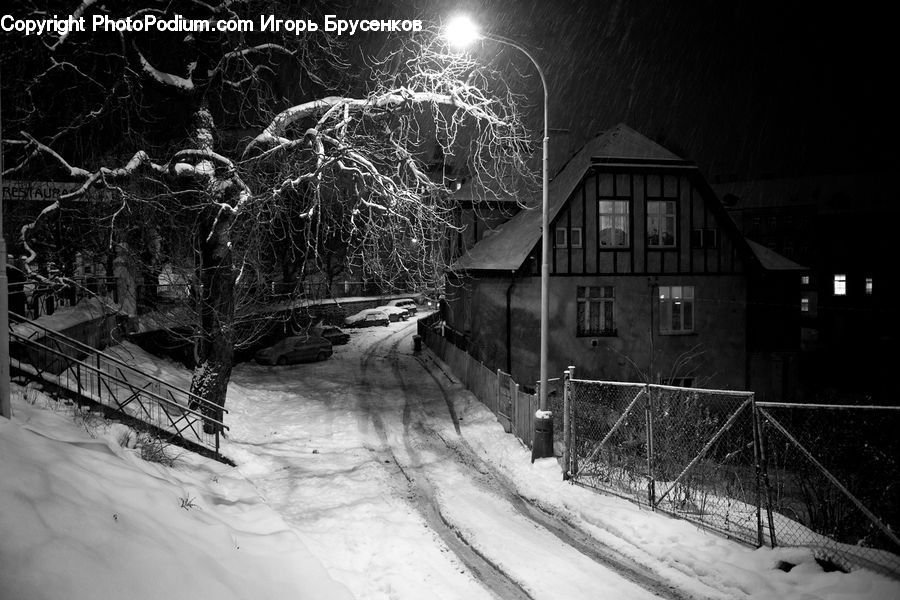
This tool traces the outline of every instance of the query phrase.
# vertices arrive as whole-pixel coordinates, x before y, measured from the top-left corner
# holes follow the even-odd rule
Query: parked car
[[[349,334],[336,327],[324,327],[316,333],[329,341],[334,345],[340,345],[347,344],[350,338]]]
[[[365,327],[379,325],[387,326],[391,321],[387,313],[380,309],[374,309],[370,308],[358,312],[353,315],[346,317],[345,324],[349,327]]]
[[[409,311],[405,308],[395,306],[384,305],[376,307],[376,309],[387,314],[391,322],[397,322],[401,320],[407,320],[410,315]]]
[[[258,351],[254,357],[258,364],[282,365],[313,361],[322,361],[333,355],[332,343],[323,337],[311,335],[312,336],[293,336],[285,338],[271,346]]]
[[[387,306],[398,307],[406,309],[410,315],[415,315],[417,312],[417,304],[413,299],[409,298],[403,298],[399,299],[392,299],[386,303]]]

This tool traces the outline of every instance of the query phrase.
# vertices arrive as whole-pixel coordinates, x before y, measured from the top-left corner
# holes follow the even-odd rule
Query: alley
[[[346,584],[359,598],[416,598],[425,590],[435,598],[583,598],[611,595],[628,599],[673,594],[634,565],[622,564],[576,532],[520,499],[505,481],[473,452],[462,436],[444,374],[427,353],[413,354],[414,321],[356,331],[349,345],[337,348],[332,360],[280,368],[246,364],[235,370],[235,394],[252,389],[253,403],[229,400],[241,412],[234,424],[228,450],[245,466],[244,473],[319,555],[335,578]],[[409,565],[416,565],[417,581],[411,581]]]

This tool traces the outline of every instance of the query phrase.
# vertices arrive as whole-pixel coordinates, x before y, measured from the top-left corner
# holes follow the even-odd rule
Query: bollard
[[[422,347],[422,336],[417,334],[415,334],[414,336],[413,334],[413,339],[414,351],[417,352],[421,351]]]
[[[553,425],[552,412],[538,410],[534,416],[534,436],[532,448],[532,463],[539,458],[554,457],[553,442]]]

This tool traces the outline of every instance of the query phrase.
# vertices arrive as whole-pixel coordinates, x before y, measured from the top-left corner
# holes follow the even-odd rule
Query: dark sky
[[[572,154],[589,136],[622,121],[699,165],[711,180],[794,174],[822,174],[875,168],[896,170],[897,96],[893,83],[898,74],[895,26],[884,9],[824,8],[831,4],[734,0],[673,1],[669,0],[411,0],[390,3],[388,12],[401,19],[416,14],[435,22],[464,11],[494,32],[529,46],[549,78],[551,127],[570,131],[552,135],[551,156],[554,164]],[[485,41],[481,51],[528,73],[531,65],[522,54]],[[540,88],[536,78],[518,84],[535,100],[533,126],[540,129]]]

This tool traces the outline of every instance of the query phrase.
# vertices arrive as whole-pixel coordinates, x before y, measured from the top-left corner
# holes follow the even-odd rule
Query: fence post
[[[510,396],[513,410],[507,412],[510,412],[510,420],[512,423],[512,429],[514,434],[521,439],[521,434],[516,426],[517,425],[519,409],[519,384],[510,379],[509,385],[510,391]]]
[[[653,442],[654,438],[653,431],[652,400],[649,383],[645,387],[645,416],[647,467],[648,475],[648,502],[651,510],[656,510],[655,489],[654,462],[654,453]]]
[[[563,372],[563,481],[569,480],[570,472],[570,419],[569,415],[570,407],[570,379],[572,366]]]
[[[771,488],[768,471],[768,463],[764,432],[761,422],[755,421],[759,439],[760,458],[762,470],[762,474],[766,497],[766,510],[770,536],[770,547],[774,548],[777,544],[772,508],[771,493]],[[759,412],[756,411],[755,394],[751,395],[754,410],[754,416],[758,419]]]
[[[755,468],[755,495],[757,527],[757,537],[758,547],[764,546],[763,529],[761,511],[761,472],[762,468],[760,460],[759,426],[757,409],[755,400],[752,396],[751,405],[751,411]]]
[[[500,412],[501,390],[501,369],[498,368],[496,371],[497,379],[496,391],[495,402],[493,409],[494,414],[496,415]]]

